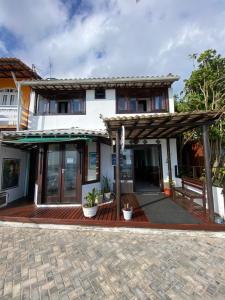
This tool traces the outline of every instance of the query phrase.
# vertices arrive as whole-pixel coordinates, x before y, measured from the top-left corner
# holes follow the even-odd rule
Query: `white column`
[[[174,103],[173,90],[170,86],[170,88],[168,88],[168,92],[169,104],[169,111],[170,113],[174,113],[175,112]]]

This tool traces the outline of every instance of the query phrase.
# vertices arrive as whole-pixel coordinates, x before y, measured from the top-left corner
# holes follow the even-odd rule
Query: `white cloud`
[[[29,64],[34,63],[41,71],[42,75],[48,76],[48,70],[49,56],[53,64],[53,76],[58,77],[120,76],[125,75],[156,75],[172,73],[180,74],[183,78],[188,75],[192,68],[192,62],[188,60],[188,53],[199,53],[208,48],[216,48],[221,54],[225,55],[225,32],[224,28],[225,18],[225,2],[217,0],[206,1],[202,0],[189,0],[184,1],[176,0],[141,0],[137,3],[133,0],[85,0],[73,15],[71,11],[73,2],[56,0],[41,0],[37,1],[21,0],[0,0],[0,25],[4,27],[21,41],[20,45],[8,50],[12,54],[21,58]]]
[[[3,41],[0,40],[0,51],[4,53],[7,53],[7,50]]]

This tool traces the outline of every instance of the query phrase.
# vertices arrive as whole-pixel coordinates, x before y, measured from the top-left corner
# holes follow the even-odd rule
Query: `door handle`
[[[61,169],[62,173],[63,175],[65,171],[65,169]]]

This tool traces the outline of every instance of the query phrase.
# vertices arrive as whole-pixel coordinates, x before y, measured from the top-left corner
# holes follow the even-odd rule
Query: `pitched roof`
[[[34,71],[28,66],[19,59],[15,58],[0,57],[0,78],[12,78],[12,75],[11,73],[12,71],[15,75],[17,79],[41,79],[41,77]]]
[[[165,76],[147,76],[125,77],[89,78],[67,79],[29,80],[31,81],[24,80],[21,84],[30,86],[34,89],[39,90],[64,90],[62,89],[71,90],[77,89],[84,88],[82,89],[102,87],[108,88],[121,87],[149,87],[166,86],[170,86],[173,82],[178,81],[180,77],[176,75],[169,74]]]
[[[96,129],[91,130],[89,129],[84,129],[76,127],[71,127],[73,128],[63,129],[56,129],[48,130],[50,129],[44,130],[32,130],[12,131],[5,131],[1,133],[3,138],[7,138],[8,137],[12,138],[23,137],[33,137],[46,136],[50,137],[50,136],[54,137],[59,136],[91,136],[108,137],[108,133],[104,130]]]

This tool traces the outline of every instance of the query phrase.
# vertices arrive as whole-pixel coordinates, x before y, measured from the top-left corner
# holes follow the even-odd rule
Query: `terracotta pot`
[[[165,196],[170,197],[172,196],[172,189],[170,188],[164,188],[164,192]]]

